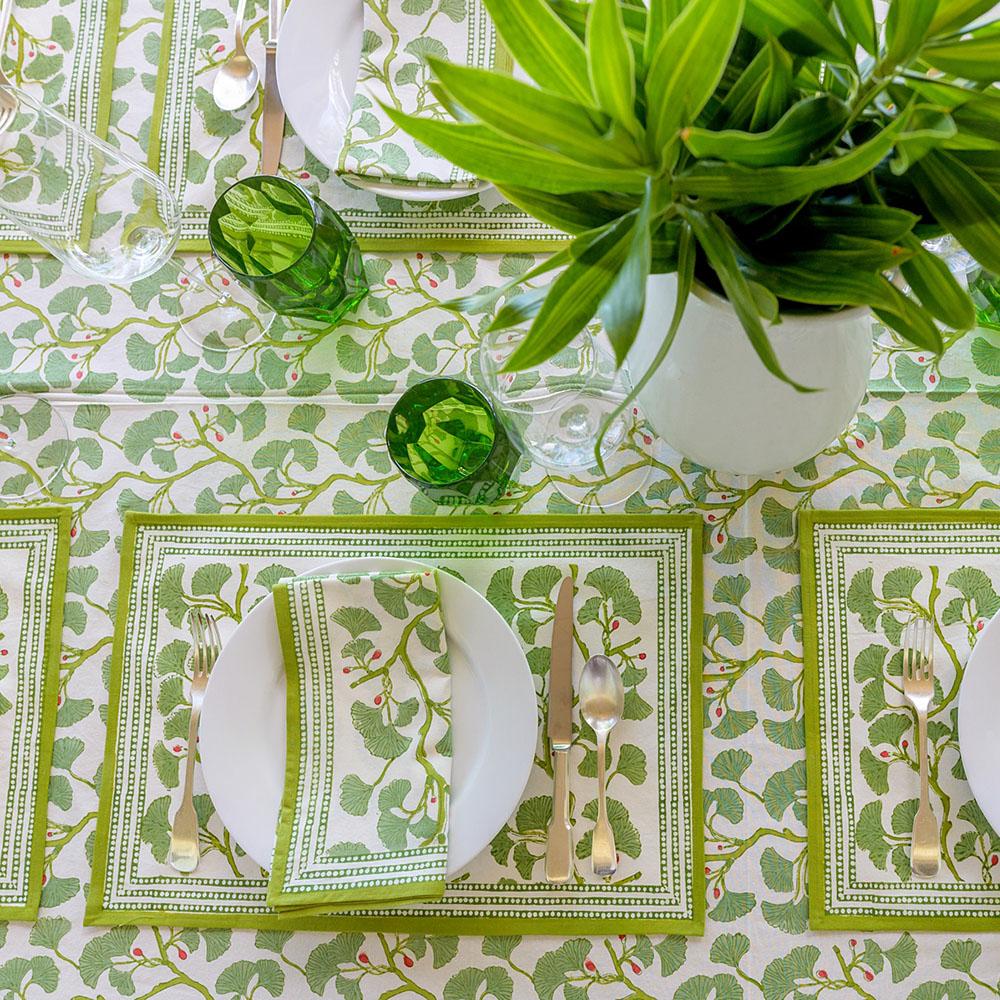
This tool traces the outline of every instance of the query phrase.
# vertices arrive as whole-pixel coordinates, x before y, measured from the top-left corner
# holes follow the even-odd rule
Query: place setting
[[[334,928],[344,927],[539,933],[601,931],[623,919],[644,932],[698,933],[703,916],[697,831],[699,776],[698,530],[689,517],[465,519],[452,526],[437,518],[347,519],[128,515],[123,543],[122,608],[112,661],[111,711],[88,923],[157,920],[179,925]]]

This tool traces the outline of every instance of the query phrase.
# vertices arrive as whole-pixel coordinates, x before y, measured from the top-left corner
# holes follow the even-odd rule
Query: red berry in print
[[[818,978],[823,979],[828,979],[828,973],[824,970],[819,970],[817,974]]]
[[[645,660],[647,658],[647,654],[644,652],[640,652],[638,655],[638,659],[641,661]]]
[[[652,444],[652,437],[649,435],[643,435],[643,440],[644,444],[648,446]]]
[[[857,945],[857,940],[852,938],[849,942],[849,946],[854,949]]]
[[[382,697],[381,695],[377,695],[374,699],[374,704],[377,706],[381,704],[382,702]]]
[[[8,651],[5,647],[4,649],[0,649],[0,656],[6,656],[8,655]]]
[[[216,53],[220,53],[224,51],[225,49],[225,45],[221,43],[215,47],[215,51]]]
[[[137,947],[132,950],[133,956],[139,958],[143,957],[143,953],[142,949]]]
[[[429,279],[429,283],[430,287],[434,288],[438,287],[438,283],[437,281],[433,279]]]
[[[721,891],[719,887],[715,887],[713,890],[713,897],[718,900],[721,896]]]
[[[75,374],[75,378],[79,380],[83,378],[83,372],[78,370]]]
[[[869,970],[865,970],[864,975],[866,981],[871,982],[874,978],[874,974]]]
[[[397,281],[393,278],[389,278],[386,282],[387,285],[393,287],[397,286]]]
[[[376,660],[380,659],[382,655],[382,651],[377,649],[372,654],[372,660]]]
[[[990,860],[991,866],[996,866],[1000,860],[997,854],[993,854]]]
[[[880,755],[883,758],[888,758],[889,756],[889,751],[885,750],[883,750]]]
[[[864,448],[864,441],[860,438],[856,438],[855,441],[856,447],[860,449]]]
[[[706,865],[704,869],[705,875],[710,875],[711,871],[710,867]]]
[[[707,520],[710,522],[714,522],[716,519],[715,515],[711,513],[707,515]]]
[[[710,686],[709,685],[706,689],[706,693],[710,695],[715,693],[714,692],[714,687]]]
[[[413,958],[406,954],[404,954],[403,959],[404,966],[407,968],[412,968],[414,964]]]
[[[724,501],[728,499],[728,495],[726,494],[722,494],[721,499]]]
[[[932,373],[929,377],[929,382],[933,385],[936,381],[936,376]]]
[[[221,283],[224,287],[228,287],[230,283],[229,279],[225,277],[221,278]]]
[[[178,949],[178,960],[184,960],[188,957],[187,952],[182,949]]]
[[[351,668],[347,666],[345,666],[342,671],[344,674],[348,674],[351,672]]]
[[[70,533],[71,537],[75,537],[77,533],[77,531],[76,527],[72,527],[70,531]]]
[[[424,257],[423,253],[419,252],[417,253],[416,254],[416,259],[421,261]]]
[[[984,626],[984,622],[981,620],[976,622],[976,628],[977,632],[982,630]]]
[[[202,409],[203,413],[207,414],[209,411],[209,407],[206,403],[206,405],[203,405]]]
[[[13,283],[16,288],[20,288],[22,286],[22,282],[21,281],[18,277],[14,277],[13,279]]]
[[[216,441],[220,443],[224,440],[224,436],[220,433],[218,431],[215,436],[216,437]]]
[[[724,540],[724,536],[722,532],[719,532],[716,537],[717,542],[721,544]]]
[[[612,620],[611,627],[612,631],[618,630],[620,623],[618,620],[614,620],[613,622]]]
[[[362,964],[369,964],[369,958],[365,952],[361,952],[358,956],[358,961]]]
[[[640,975],[643,969],[634,961],[630,963],[633,974]]]
[[[625,936],[624,934],[620,934],[618,935],[619,941],[623,941],[625,940]]]
[[[918,361],[922,363],[925,361],[925,357],[923,356],[918,356]]]
[[[78,360],[78,355],[77,353],[73,353],[70,357],[72,361]]]
[[[901,745],[904,750],[907,749],[908,745],[909,745],[907,740],[903,740]]]
[[[181,276],[179,279],[179,284],[185,286],[189,284],[189,279],[185,276]]]
[[[432,804],[436,804],[437,800],[436,796],[434,796],[430,798],[430,803]]]
[[[723,713],[723,710],[721,706],[716,708],[716,715],[717,717],[721,717]]]
[[[173,436],[172,434],[174,440],[181,440],[181,434],[178,432],[173,432]]]
[[[41,884],[43,887],[46,883],[48,879],[47,875],[43,874],[41,878]]]
[[[182,747],[179,745],[174,745],[173,750],[174,753],[179,753],[182,751]]]
[[[584,964],[584,969],[587,971],[592,973],[596,971],[596,967],[595,963],[591,959],[587,959]]]
[[[291,380],[293,381],[297,381],[299,376],[297,372],[292,372],[291,375]]]
[[[309,179],[310,175],[308,171],[303,171],[299,173],[299,178],[305,180],[305,179]]]
[[[35,54],[35,50],[29,50],[28,54],[29,58],[34,58]]]

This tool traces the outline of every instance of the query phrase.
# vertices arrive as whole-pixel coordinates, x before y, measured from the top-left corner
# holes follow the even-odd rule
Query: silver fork
[[[13,85],[1,68],[0,71],[0,133],[8,128],[17,113],[18,103],[13,91]],[[3,0],[3,4],[0,8],[0,55],[5,50],[8,31],[14,0]]]
[[[933,656],[934,634],[928,620],[914,616],[906,625],[903,636],[902,674],[904,695],[914,710],[918,727],[918,752],[920,756],[920,799],[913,826],[911,846],[911,866],[914,876],[925,879],[935,878],[939,871],[941,860],[938,824],[929,802],[927,726],[927,713],[934,691]]]
[[[216,620],[199,609],[189,612],[191,630],[194,641],[193,676],[191,687],[191,714],[189,726],[186,768],[182,802],[174,817],[171,833],[168,861],[178,872],[189,873],[196,869],[200,859],[198,819],[193,804],[193,787],[197,748],[198,731],[204,695],[209,675],[222,648]]]

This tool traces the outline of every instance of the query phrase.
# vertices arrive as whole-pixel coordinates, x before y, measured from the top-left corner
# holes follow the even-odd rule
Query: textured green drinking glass
[[[404,477],[440,505],[493,504],[502,497],[520,456],[495,414],[487,398],[471,384],[454,378],[438,377],[416,383],[401,396],[389,414],[386,436],[390,457]]]
[[[214,254],[233,277],[277,313],[333,325],[359,304],[369,291],[357,242],[346,224],[331,207],[288,180],[273,176],[254,176],[236,182],[219,197],[209,217],[209,239]]]

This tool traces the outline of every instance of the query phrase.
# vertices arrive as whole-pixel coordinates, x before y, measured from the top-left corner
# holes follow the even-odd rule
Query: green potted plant
[[[572,235],[572,243],[517,280],[522,283],[562,267],[552,283],[512,295],[513,285],[487,293],[502,301],[493,329],[530,322],[529,334],[509,367],[523,370],[556,353],[597,316],[602,322],[621,363],[628,359],[647,414],[667,440],[696,461],[737,472],[774,471],[810,457],[844,428],[862,398],[871,360],[870,312],[915,347],[938,353],[976,321],[968,291],[921,241],[950,232],[987,270],[1000,272],[1000,63],[1000,21],[979,24],[994,0],[892,0],[884,25],[877,22],[871,0],[625,0],[484,0],[514,60],[531,80],[432,60],[433,90],[454,121],[388,113],[415,138],[496,186],[512,203]]]

